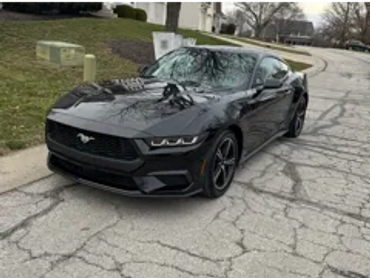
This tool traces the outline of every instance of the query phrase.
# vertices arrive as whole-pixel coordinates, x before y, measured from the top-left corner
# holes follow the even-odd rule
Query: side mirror
[[[277,79],[270,78],[266,80],[263,86],[263,89],[277,89],[281,87],[282,87],[283,83],[282,81]]]
[[[273,89],[277,89],[283,86],[283,82],[277,79],[269,78],[271,79],[267,79],[263,84],[259,84],[255,85],[256,93],[254,97],[254,98],[260,96],[263,92],[264,90]]]

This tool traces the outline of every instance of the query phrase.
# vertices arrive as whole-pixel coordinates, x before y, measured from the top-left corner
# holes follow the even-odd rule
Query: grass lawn
[[[250,39],[241,37],[226,35],[224,36],[235,40],[253,45],[257,45],[256,46],[268,48],[279,51],[287,52],[289,53],[302,55],[311,56],[311,54],[305,51],[298,50],[291,48],[293,49],[288,49],[287,47],[279,46],[280,45],[278,44],[283,45],[279,43],[272,44],[274,45],[269,44],[265,44],[265,43]]]
[[[306,69],[311,67],[313,65],[305,63],[291,60],[287,59],[284,59],[291,67],[294,71],[302,71]]]
[[[11,150],[26,148],[43,142],[44,117],[47,110],[61,94],[82,82],[82,68],[53,68],[36,62],[35,55],[35,48],[37,40],[57,40],[80,44],[86,47],[86,52],[96,54],[98,61],[98,78],[123,78],[136,74],[137,66],[133,61],[123,59],[111,54],[108,46],[109,42],[115,39],[133,39],[145,41],[151,41],[152,36],[151,32],[164,30],[162,26],[124,19],[102,19],[80,18],[75,19],[48,21],[8,21],[0,23],[0,138],[0,155],[5,154]],[[197,44],[212,44],[230,45],[230,43],[212,38],[195,31],[181,30],[180,32],[186,37],[193,37],[197,39]],[[311,65],[295,63],[291,64],[296,70],[300,70]]]

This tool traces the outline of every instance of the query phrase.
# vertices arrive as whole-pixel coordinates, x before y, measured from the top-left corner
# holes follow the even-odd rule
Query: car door
[[[289,94],[288,87],[284,85],[280,88],[274,89],[267,89],[260,92],[256,92],[256,96],[251,98],[250,104],[255,107],[255,123],[253,127],[254,133],[259,135],[258,145],[263,144],[278,132],[284,115],[287,111],[284,110],[284,103],[285,103],[287,94]],[[256,73],[255,78],[253,83],[253,87],[256,88],[265,82],[269,78],[274,78],[279,79],[286,78],[283,74],[284,68],[280,60],[273,57],[266,57],[261,61]]]
[[[277,65],[277,71],[274,72],[271,77],[275,79],[280,80],[282,84],[281,88],[276,89],[276,94],[278,95],[277,102],[273,105],[272,109],[275,116],[276,124],[277,131],[280,131],[282,127],[285,123],[293,98],[294,94],[294,90],[289,81],[289,77],[291,76],[292,72],[290,68],[284,61],[278,60],[279,68]]]

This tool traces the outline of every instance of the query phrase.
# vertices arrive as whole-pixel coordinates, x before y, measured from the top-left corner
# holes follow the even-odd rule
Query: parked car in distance
[[[165,55],[150,65],[143,67],[138,78],[130,79],[116,79],[78,86],[64,95],[53,105],[46,119],[46,143],[49,151],[48,165],[51,170],[85,184],[131,196],[188,196],[200,193],[210,198],[221,197],[231,185],[237,166],[249,158],[278,137],[283,136],[294,138],[299,136],[303,128],[309,99],[306,75],[300,72],[293,72],[287,63],[280,57],[267,52],[238,47],[218,46],[195,46],[179,48]]]
[[[360,51],[369,52],[370,50],[370,46],[368,45],[366,45],[360,41],[356,40],[349,40],[345,42],[345,47],[347,50],[351,50]]]

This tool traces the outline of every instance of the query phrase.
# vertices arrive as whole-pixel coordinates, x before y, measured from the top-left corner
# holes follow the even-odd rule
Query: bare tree
[[[366,43],[370,45],[370,2],[365,2],[366,14],[366,21],[368,25],[367,26],[368,30],[367,28],[367,41]]]
[[[235,3],[235,6],[245,13],[245,21],[248,26],[254,31],[255,37],[260,38],[264,29],[277,18],[281,18],[281,16],[288,16],[292,19],[299,17],[303,14],[302,10],[298,5],[298,3],[292,2],[239,2]]]
[[[178,28],[178,24],[181,6],[181,2],[168,2],[167,5],[166,22],[165,27],[166,31],[173,32],[175,32],[176,33]]]
[[[336,41],[340,46],[347,40],[352,39],[357,39],[368,44],[370,43],[370,2],[333,2],[322,16],[324,23],[322,31],[325,36],[333,41]]]
[[[354,2],[353,5],[351,12],[352,26],[352,31],[354,34],[354,36],[360,40],[365,43],[370,44],[370,2],[360,3],[362,2]]]

